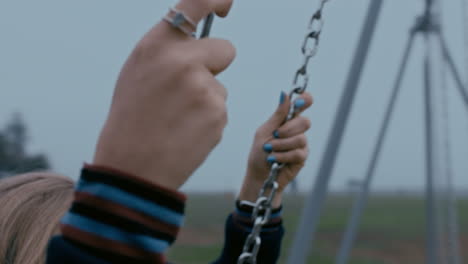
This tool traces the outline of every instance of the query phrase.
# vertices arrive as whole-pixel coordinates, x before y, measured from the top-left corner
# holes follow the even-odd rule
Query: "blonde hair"
[[[48,242],[53,234],[58,230],[58,224],[60,219],[69,208],[73,198],[73,181],[66,177],[48,173],[29,173],[0,180],[0,264],[41,264],[45,263],[46,250]]]

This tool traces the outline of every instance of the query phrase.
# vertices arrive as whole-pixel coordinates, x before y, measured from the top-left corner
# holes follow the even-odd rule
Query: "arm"
[[[278,192],[273,201],[273,212],[270,220],[261,230],[261,246],[257,258],[257,264],[275,264],[280,256],[281,244],[284,232],[281,216],[282,195],[285,188],[297,175],[303,166],[308,154],[307,140],[304,133],[310,128],[310,122],[307,118],[300,116],[300,113],[312,105],[312,98],[307,92],[294,102],[294,106],[299,112],[294,119],[284,123],[288,113],[290,105],[287,95],[282,93],[280,99],[280,104],[277,110],[269,120],[257,130],[249,158],[246,176],[238,199],[253,202],[257,200],[259,192],[268,176],[270,168],[272,162],[286,163],[285,167],[281,169],[277,179],[279,186]],[[227,219],[225,230],[225,244],[221,257],[213,264],[236,264],[238,259],[242,252],[243,246],[253,226],[252,213],[252,207],[243,205],[238,202],[235,210]]]
[[[97,144],[92,166],[85,167],[81,175],[72,207],[63,219],[61,225],[61,235],[52,239],[49,245],[47,263],[148,263],[161,264],[165,262],[164,253],[173,241],[182,222],[185,196],[176,191],[203,162],[220,140],[226,121],[226,92],[224,86],[216,80],[215,76],[225,70],[234,59],[235,50],[229,42],[217,39],[195,40],[163,21],[150,30],[136,46],[123,67],[117,82],[110,110]],[[231,6],[231,0],[181,0],[176,7],[197,22],[213,11],[220,16],[226,16]]]

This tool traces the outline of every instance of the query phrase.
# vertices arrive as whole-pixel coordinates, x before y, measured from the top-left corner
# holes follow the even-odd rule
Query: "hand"
[[[297,175],[303,166],[308,155],[307,139],[305,133],[310,127],[310,120],[300,114],[312,105],[313,100],[311,95],[307,93],[302,94],[299,98],[295,100],[294,104],[298,111],[295,118],[285,123],[289,110],[291,104],[287,95],[282,92],[280,100],[280,104],[271,118],[257,130],[249,157],[247,171],[239,197],[240,200],[245,200],[253,202],[257,200],[259,192],[263,185],[264,181],[268,178],[272,162],[284,163],[285,165],[280,171],[277,180],[279,187],[277,194],[273,202],[273,206],[277,208],[281,205],[281,201],[282,193],[285,188]]]
[[[150,30],[136,46],[124,65],[117,82],[111,108],[106,122],[98,140],[93,164],[109,167],[133,174],[167,187],[175,189],[179,188],[202,163],[220,140],[227,121],[226,106],[226,90],[222,84],[216,80],[215,76],[225,70],[235,58],[235,49],[228,41],[217,39],[208,39],[198,40],[190,37],[163,21]],[[176,7],[197,22],[213,11],[221,16],[227,16],[233,0],[182,0]]]

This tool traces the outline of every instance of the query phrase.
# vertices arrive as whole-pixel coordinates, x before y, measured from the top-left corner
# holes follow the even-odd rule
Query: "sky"
[[[55,171],[77,179],[82,163],[92,161],[94,147],[108,110],[116,78],[124,61],[140,37],[165,14],[174,1],[154,1],[90,0],[72,1],[54,0],[32,1],[11,1],[1,0],[0,8],[0,125],[4,124],[13,112],[22,112],[30,130],[31,152],[46,152],[50,157]],[[229,39],[237,47],[238,55],[233,65],[219,77],[229,91],[228,107],[229,119],[222,142],[182,189],[189,191],[234,191],[239,189],[245,171],[246,161],[255,130],[275,110],[281,90],[289,91],[293,75],[301,62],[300,49],[308,20],[317,6],[319,0],[271,1],[241,1],[237,0],[228,19],[215,21],[212,36]],[[331,189],[342,190],[350,178],[361,179],[364,175],[406,39],[409,29],[422,9],[423,0],[386,0],[384,6],[338,158],[331,183]],[[312,127],[308,135],[311,153],[307,164],[299,176],[300,188],[305,191],[311,188],[317,172],[365,15],[369,0],[338,1],[330,0],[324,14],[325,23],[318,56],[311,62],[309,90],[315,98],[315,104],[306,114],[312,121]],[[424,190],[424,154],[422,69],[424,41],[418,38],[403,86],[373,186],[374,190]],[[468,189],[468,115],[453,83],[449,81],[449,105],[454,181],[457,188]],[[463,16],[460,0],[443,1],[443,19],[445,32],[450,48],[461,71],[466,74],[463,34]]]

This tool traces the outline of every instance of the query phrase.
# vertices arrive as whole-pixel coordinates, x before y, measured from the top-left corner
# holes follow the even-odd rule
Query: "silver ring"
[[[170,13],[165,16],[163,20],[167,21],[172,27],[176,28],[187,35],[192,37],[196,37],[197,26],[195,22],[181,11],[177,9],[173,8],[170,8],[169,12]]]

